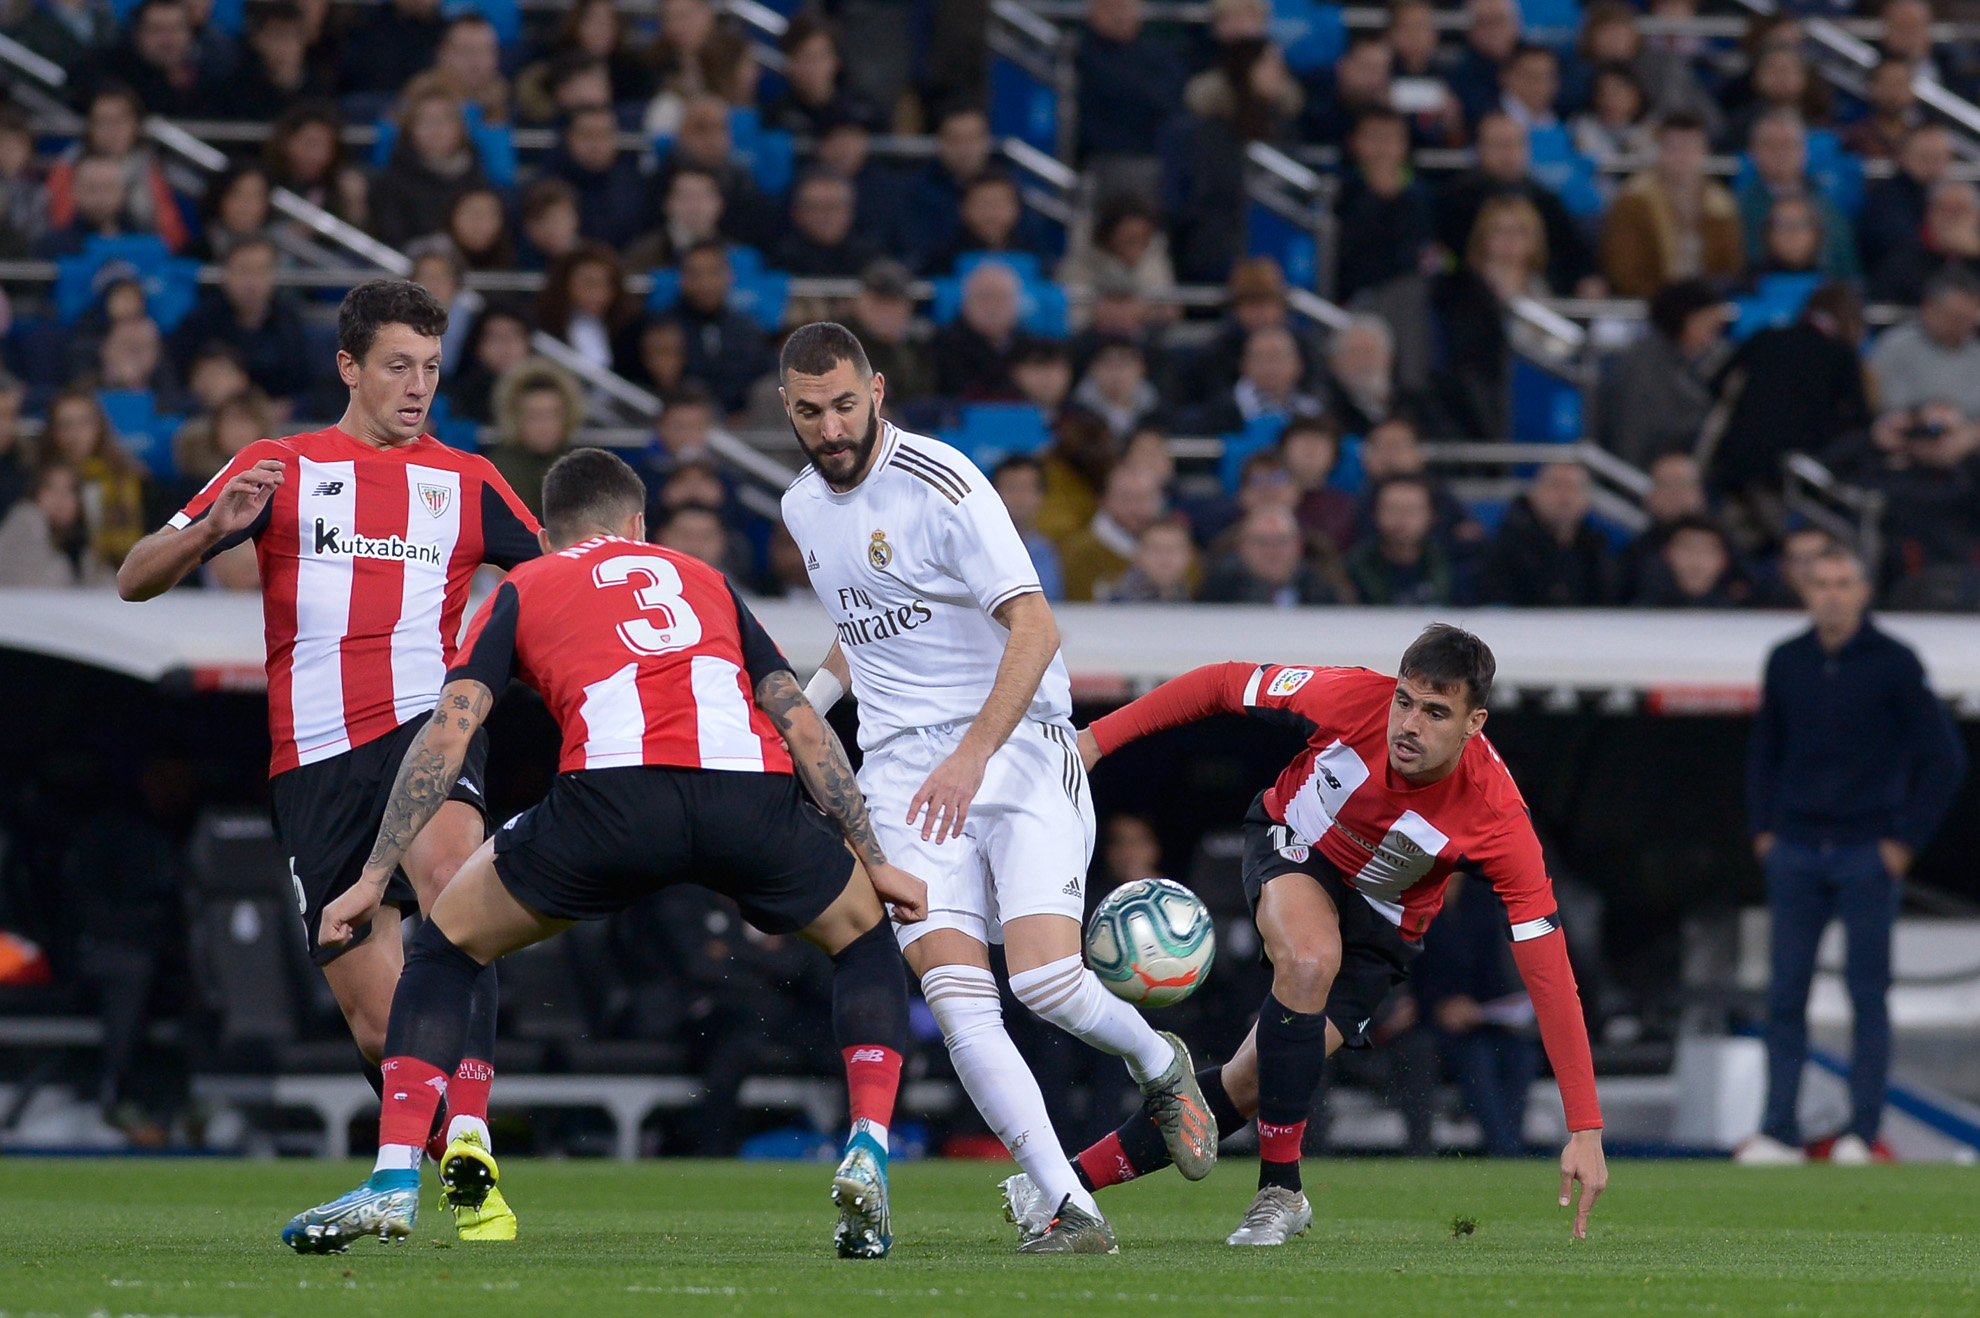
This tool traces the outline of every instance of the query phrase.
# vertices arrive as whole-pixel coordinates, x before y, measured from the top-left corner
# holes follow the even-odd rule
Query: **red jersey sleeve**
[[[1093,722],[1090,728],[1103,754],[1152,733],[1205,718],[1216,713],[1243,713],[1246,684],[1260,669],[1259,665],[1233,662],[1203,666],[1165,683],[1125,706]]]
[[[295,454],[290,447],[276,440],[264,439],[249,445],[237,454],[178,512],[169,519],[167,525],[179,531],[203,519],[228,483],[237,475],[264,460],[273,459],[288,464]],[[256,519],[246,527],[230,535],[210,549],[204,557],[208,559],[249,539],[258,539],[270,521],[275,501],[272,495]]]
[[[540,556],[539,522],[493,465],[484,462],[480,473],[482,481],[481,518],[484,562],[505,570]]]

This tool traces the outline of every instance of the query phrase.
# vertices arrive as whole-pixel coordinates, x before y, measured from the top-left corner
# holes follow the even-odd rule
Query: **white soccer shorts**
[[[905,823],[908,807],[928,776],[954,750],[969,726],[968,721],[898,734],[866,756],[858,777],[879,840],[891,862],[927,883],[929,915],[924,921],[895,927],[902,948],[935,929],[953,928],[985,943],[1002,942],[1002,923],[1035,914],[1058,914],[1083,922],[1086,876],[1097,832],[1090,790],[1071,729],[1026,718],[990,760],[981,787],[970,805],[962,836],[938,843],[921,839],[921,825]]]

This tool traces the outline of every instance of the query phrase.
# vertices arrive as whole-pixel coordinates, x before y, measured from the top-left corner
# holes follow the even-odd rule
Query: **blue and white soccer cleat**
[[[843,1258],[876,1259],[887,1257],[892,1241],[885,1154],[871,1138],[861,1133],[853,1137],[833,1177],[832,1198],[840,1213],[834,1236],[838,1255]]]
[[[344,1253],[356,1239],[374,1235],[383,1243],[399,1243],[411,1234],[417,1217],[419,1181],[417,1171],[376,1172],[363,1184],[338,1198],[293,1217],[282,1233],[282,1241],[301,1254]]]

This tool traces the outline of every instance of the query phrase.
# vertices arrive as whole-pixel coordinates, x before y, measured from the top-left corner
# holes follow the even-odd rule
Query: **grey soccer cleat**
[[[1082,1209],[1073,1203],[1068,1195],[1041,1234],[1019,1246],[1018,1252],[1029,1254],[1060,1253],[1091,1254],[1116,1254],[1120,1251],[1113,1231],[1103,1218]]]
[[[1186,1044],[1175,1033],[1164,1031],[1160,1035],[1174,1047],[1174,1059],[1165,1072],[1141,1085],[1147,1107],[1163,1137],[1169,1156],[1185,1180],[1200,1181],[1208,1175],[1217,1161],[1218,1143],[1216,1123],[1210,1114]]]
[[[1006,1219],[1018,1228],[1021,1246],[1043,1235],[1051,1224],[1052,1214],[1045,1197],[1027,1173],[1020,1172],[1000,1182],[999,1188],[1002,1193]]]
[[[848,1149],[833,1178],[832,1199],[840,1214],[833,1238],[841,1258],[879,1259],[887,1256],[892,1243],[889,1200],[886,1171],[872,1150],[857,1139]]]
[[[1312,1223],[1312,1209],[1303,1192],[1276,1186],[1267,1186],[1260,1189],[1237,1230],[1227,1237],[1226,1244],[1232,1246],[1277,1246],[1306,1233]]]
[[[282,1232],[283,1242],[301,1254],[343,1253],[358,1239],[375,1235],[383,1243],[401,1242],[413,1232],[418,1206],[418,1185],[415,1179],[410,1185],[376,1184],[377,1176],[339,1198],[296,1215]]]

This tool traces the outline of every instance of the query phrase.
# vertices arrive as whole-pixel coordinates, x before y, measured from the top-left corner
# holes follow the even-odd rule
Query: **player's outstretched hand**
[[[216,530],[223,536],[250,526],[285,479],[285,465],[278,460],[266,459],[240,472],[227,482],[211,507],[209,518]]]
[[[985,770],[985,762],[966,748],[960,748],[936,767],[912,799],[905,822],[914,827],[926,807],[926,818],[922,822],[921,836],[924,841],[931,840],[939,844],[948,838],[961,836],[971,802],[981,786]]]
[[[1588,1221],[1595,1202],[1606,1188],[1608,1177],[1600,1129],[1572,1133],[1561,1157],[1560,1207],[1568,1207],[1573,1200],[1573,1183],[1580,1182],[1581,1192],[1575,1215],[1572,1233],[1575,1238],[1585,1238]]]
[[[886,864],[869,873],[869,879],[875,891],[889,907],[893,920],[903,924],[916,923],[927,918],[927,891],[925,883],[914,875],[891,864]]]
[[[383,885],[374,885],[361,879],[325,907],[320,924],[318,942],[320,947],[340,947],[350,942],[356,935],[357,930],[368,925],[382,904]]]
[[[1097,743],[1097,739],[1089,727],[1078,730],[1076,741],[1078,749],[1085,771],[1090,774],[1103,754]]]

